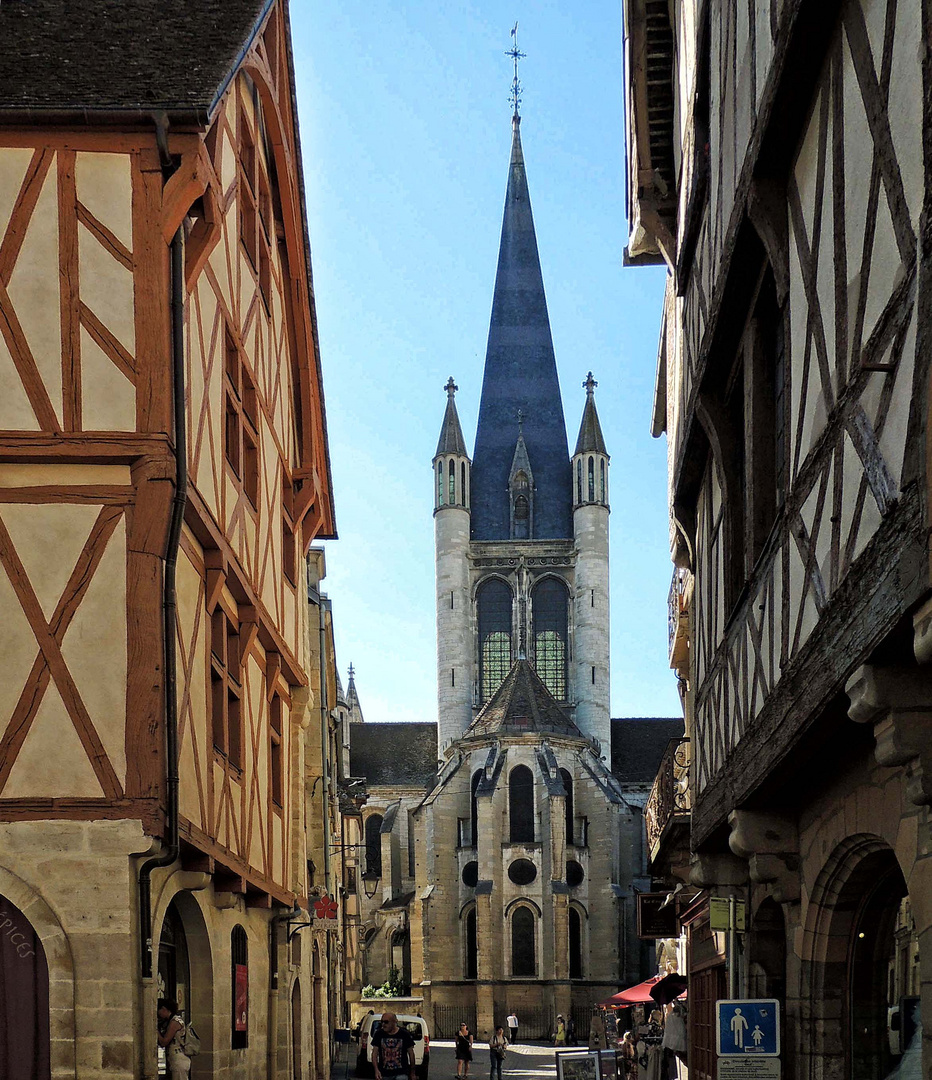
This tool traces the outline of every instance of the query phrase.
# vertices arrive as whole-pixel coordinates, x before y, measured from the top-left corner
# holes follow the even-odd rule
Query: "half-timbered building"
[[[628,133],[629,263],[667,264],[652,431],[667,437],[674,588],[671,592],[671,661],[685,685],[688,743],[675,747],[656,781],[648,822],[654,870],[691,879],[679,892],[690,965],[691,1075],[715,1076],[714,999],[725,997],[780,997],[784,1006],[785,1075],[885,1078],[908,1051],[923,1055],[922,1076],[932,1068],[932,863],[930,856],[930,588],[928,439],[930,78],[929,5],[898,0],[756,0],[738,4],[707,0],[626,0],[624,5]],[[747,929],[730,947],[709,925],[708,894],[747,901]]]
[[[285,947],[287,921],[307,899],[306,728],[322,705],[306,670],[309,615],[305,555],[313,539],[335,534],[303,192],[288,15],[284,0],[70,6],[38,0],[0,9],[0,500],[0,1075],[37,1077],[156,1076],[156,998],[174,997],[201,1035],[200,1076],[325,1076],[329,1043],[311,1030],[328,1019],[309,1010],[328,963],[319,948]]]

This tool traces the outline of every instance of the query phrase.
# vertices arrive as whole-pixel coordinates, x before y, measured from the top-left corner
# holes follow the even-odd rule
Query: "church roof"
[[[593,452],[608,456],[594,399],[594,389],[597,384],[593,379],[590,371],[585,384],[587,395],[574,455]]]
[[[247,46],[272,6],[272,0],[109,0],[78,4],[62,0],[30,0],[0,4],[0,111],[17,110],[42,113],[81,110],[164,110],[200,116],[202,122],[219,98]]]
[[[682,718],[613,718],[611,722],[611,772],[621,783],[652,783],[655,777],[665,750],[670,740],[682,738],[684,731],[684,722]]]
[[[457,389],[451,376],[445,388],[448,394],[447,406],[435,456],[450,454],[456,454],[468,457],[467,451],[455,403],[455,393]]]
[[[513,139],[471,480],[471,534],[473,540],[498,540],[510,538],[509,470],[518,433],[518,412],[522,414],[524,437],[535,480],[534,538],[572,538],[572,487],[565,423],[520,135],[520,120],[514,118]]]
[[[437,771],[437,724],[432,722],[363,723],[350,726],[350,775],[366,778],[368,787],[389,786],[421,787],[433,784]]]
[[[506,729],[516,732],[545,732],[585,738],[580,730],[560,707],[527,659],[518,659],[495,693],[477,715],[465,733],[464,738],[483,736]]]

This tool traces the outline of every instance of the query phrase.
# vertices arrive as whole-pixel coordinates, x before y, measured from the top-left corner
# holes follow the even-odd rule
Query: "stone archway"
[[[207,922],[201,908],[198,895],[184,887],[184,880],[179,873],[169,878],[159,899],[153,922],[154,941],[160,941],[167,921],[181,924],[186,954],[188,983],[185,1004],[186,1018],[194,1024],[201,1041],[198,1065],[200,1071],[208,1074],[214,1065],[214,1054],[218,1046],[218,1037],[222,1042],[222,1032],[215,1032],[214,973],[213,953]],[[153,1018],[155,1014],[154,996],[150,1010]]]
[[[830,1075],[851,1080],[883,1080],[900,1060],[891,1054],[887,1034],[889,998],[888,963],[893,953],[896,918],[908,889],[894,850],[878,836],[862,834],[844,839],[830,855],[816,881],[806,916],[801,985],[808,988],[808,1000],[804,1000],[801,1021],[802,1061],[809,1067],[801,1069],[800,1076]]]
[[[9,921],[10,925],[3,928],[9,945],[20,958],[17,948],[26,951],[26,940],[13,940],[14,935],[33,933],[33,940],[40,945],[44,958],[47,985],[45,1010],[48,1014],[45,1023],[54,1064],[49,1063],[47,1071],[35,1073],[37,1077],[65,1078],[76,1076],[76,1052],[74,974],[71,948],[58,918],[43,898],[18,876],[0,866],[0,924]],[[27,926],[21,927],[16,920],[24,920]]]

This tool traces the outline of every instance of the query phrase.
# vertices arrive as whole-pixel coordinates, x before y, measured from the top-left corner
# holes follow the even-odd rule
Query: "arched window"
[[[574,907],[569,908],[569,978],[574,979],[583,979],[582,954],[582,922],[579,910]]]
[[[461,463],[461,502],[464,507],[468,505],[466,485],[466,463]]]
[[[509,778],[509,800],[510,838],[511,842],[534,842],[535,838],[534,779],[530,769],[522,764],[512,769]]]
[[[567,694],[567,590],[561,582],[554,578],[546,578],[534,589],[532,602],[535,666],[539,676],[556,700],[565,701]]]
[[[515,909],[511,919],[512,977],[534,977],[536,973],[536,931],[534,914],[529,907],[520,906]]]
[[[231,1045],[232,1049],[242,1049],[248,1047],[248,944],[246,932],[241,925],[235,925],[231,933],[232,1002],[232,1030]]]
[[[511,667],[512,623],[512,592],[505,583],[495,578],[482,584],[477,594],[481,698],[483,703],[493,695]]]
[[[478,842],[478,811],[477,790],[482,777],[482,770],[477,770],[472,777],[471,786],[471,798],[470,817],[471,831],[470,838],[471,846],[476,847]]]
[[[517,539],[527,539],[529,536],[529,526],[530,512],[529,503],[527,497],[523,495],[518,495],[515,500],[514,513],[514,537]]]
[[[590,456],[588,460],[588,502],[595,502],[594,464],[594,459]]]
[[[366,873],[381,877],[382,872],[381,857],[381,828],[383,820],[382,815],[375,814],[366,818],[365,829]]]
[[[604,505],[606,502],[606,487],[605,464],[604,458],[600,462],[600,500]]]
[[[454,505],[456,501],[455,494],[455,463],[451,458],[448,463],[449,493],[449,504]]]
[[[478,971],[477,932],[476,911],[475,907],[471,907],[467,912],[464,919],[464,978],[469,979],[476,979]]]
[[[581,504],[583,500],[582,499],[582,460],[577,460],[577,478],[576,476],[577,483],[577,504]]]
[[[560,773],[566,794],[565,797],[565,831],[566,829],[565,841],[567,845],[573,845],[575,841],[574,832],[573,782],[571,774],[565,769],[560,768]]]
[[[444,477],[443,462],[439,462],[437,467],[438,471],[437,477],[438,483],[438,493],[437,498],[438,506],[442,506],[444,503]]]
[[[512,501],[512,537],[516,539],[526,539],[531,537],[531,486],[528,474],[524,470],[520,470],[515,473],[510,482]]]

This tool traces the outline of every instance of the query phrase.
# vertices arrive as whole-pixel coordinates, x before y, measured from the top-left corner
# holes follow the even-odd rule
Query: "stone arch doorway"
[[[37,931],[23,911],[8,898],[0,894],[0,1076],[14,1080],[51,1080],[50,990],[49,967],[44,947]]]
[[[810,961],[803,965],[803,987],[810,986],[809,1012],[813,1020],[809,1038],[810,1070],[855,1080],[884,1080],[902,1059],[891,1051],[889,1032],[889,1010],[900,1002],[901,989],[896,969],[903,910],[908,910],[906,883],[892,848],[879,837],[864,835],[846,838],[830,856],[813,889],[806,930]]]
[[[193,1023],[201,1040],[201,1049],[198,1058],[199,1069],[207,1073],[212,1066],[214,1051],[217,1046],[214,1027],[214,964],[207,925],[195,895],[182,889],[174,894],[164,910],[159,931],[158,970],[158,996],[167,996],[176,999],[186,1019]],[[160,1069],[164,1067],[160,1056]]]

